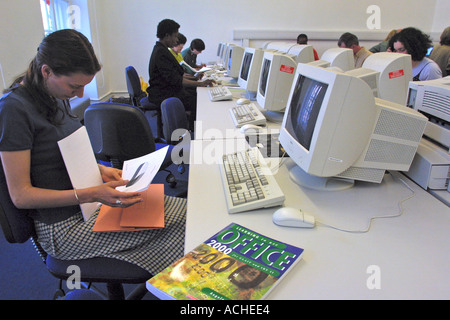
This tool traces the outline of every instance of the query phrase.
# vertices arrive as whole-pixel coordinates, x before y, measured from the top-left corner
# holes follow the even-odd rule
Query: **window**
[[[39,0],[40,2],[45,35],[47,35],[57,30],[65,29],[70,28],[78,29],[76,24],[79,24],[79,17],[74,19],[74,15],[78,13],[79,15],[79,7],[72,5],[70,0]]]

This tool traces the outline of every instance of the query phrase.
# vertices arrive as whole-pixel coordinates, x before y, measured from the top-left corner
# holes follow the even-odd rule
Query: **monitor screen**
[[[252,64],[253,53],[249,52],[245,52],[242,62],[240,74],[240,78],[241,78],[246,81],[248,80],[249,73],[251,62]]]
[[[261,74],[259,84],[259,93],[264,97],[266,94],[266,90],[269,74],[271,64],[271,60],[269,59],[264,59],[261,70]]]
[[[250,48],[245,48],[240,69],[239,77],[237,82],[239,86],[247,91],[245,95],[247,98],[253,101],[256,100],[256,96],[260,74],[264,50],[259,48]]]
[[[220,57],[221,55],[222,50],[224,45],[225,44],[221,42],[218,44],[217,51],[217,57]]]
[[[233,46],[230,46],[229,49],[228,56],[228,60],[227,69],[229,70],[231,67],[232,58],[233,50]]]
[[[286,128],[298,141],[306,150],[309,150],[313,133],[315,128],[317,119],[328,85],[312,79],[303,76],[299,76],[293,90],[292,96]]]

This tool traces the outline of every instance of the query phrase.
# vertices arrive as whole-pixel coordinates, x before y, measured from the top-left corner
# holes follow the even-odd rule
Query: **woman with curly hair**
[[[396,34],[391,38],[389,46],[392,52],[411,54],[412,64],[413,81],[420,81],[436,79],[442,77],[442,73],[440,67],[432,60],[426,57],[427,49],[431,47],[432,43],[429,36],[417,29],[412,27],[408,27]]]

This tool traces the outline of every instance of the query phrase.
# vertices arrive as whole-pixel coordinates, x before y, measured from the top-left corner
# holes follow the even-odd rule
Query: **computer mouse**
[[[249,99],[243,98],[239,98],[241,99],[238,99],[236,103],[238,104],[236,105],[242,105],[249,104],[251,101]]]
[[[240,129],[240,132],[244,134],[248,131],[251,130],[255,132],[261,131],[262,127],[250,124],[245,124],[247,125],[243,125]]]
[[[313,216],[305,213],[298,209],[290,207],[282,207],[274,212],[273,217],[273,221],[276,225],[283,226],[303,228],[313,228],[315,225],[315,220]]]

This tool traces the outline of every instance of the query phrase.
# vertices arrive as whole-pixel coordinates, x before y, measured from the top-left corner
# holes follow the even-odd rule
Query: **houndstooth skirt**
[[[120,259],[137,265],[155,275],[184,255],[184,249],[186,206],[186,199],[165,196],[165,227],[161,229],[147,230],[128,232],[93,232],[92,230],[98,215],[98,211],[85,222],[81,213],[61,222],[49,225],[35,220],[35,225],[38,241],[46,252],[57,259],[66,260],[76,260],[97,257],[106,257]]]

